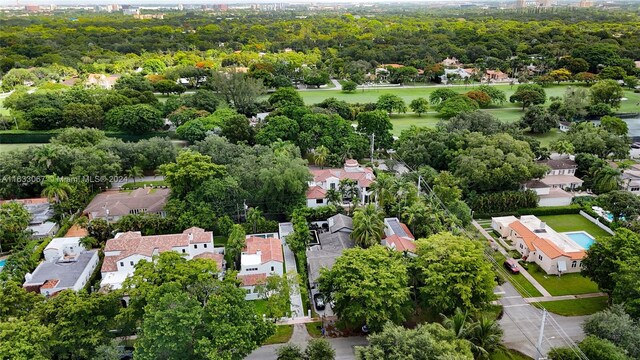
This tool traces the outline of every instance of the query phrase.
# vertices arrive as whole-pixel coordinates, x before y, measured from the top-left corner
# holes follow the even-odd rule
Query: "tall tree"
[[[354,214],[353,223],[353,232],[351,233],[351,237],[357,245],[363,248],[367,248],[379,244],[384,233],[384,226],[383,213],[376,208],[374,204],[368,204],[361,208],[357,209]]]
[[[351,326],[358,326],[366,324],[373,330],[379,330],[388,321],[399,323],[405,319],[409,296],[407,268],[400,256],[394,252],[390,252],[384,247],[377,245],[367,249],[356,248],[345,250],[335,263],[331,270],[322,269],[319,281],[321,293],[325,294],[335,304],[334,309],[339,318]]]
[[[53,174],[54,175],[47,175],[43,183],[44,190],[43,188],[41,195],[45,197],[50,200],[54,200],[56,204],[68,199],[72,190],[72,189],[68,182],[67,182]]]
[[[417,255],[416,262],[418,285],[421,301],[424,306],[433,308],[446,313],[451,312],[458,307],[465,309],[479,309],[492,299],[495,285],[494,277],[491,265],[484,260],[484,253],[480,244],[465,238],[448,233],[441,233],[417,241]]]

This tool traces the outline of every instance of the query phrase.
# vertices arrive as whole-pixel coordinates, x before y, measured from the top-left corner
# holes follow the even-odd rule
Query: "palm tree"
[[[458,339],[465,339],[466,337],[468,328],[470,324],[468,311],[463,311],[459,308],[457,308],[452,316],[448,317],[442,314],[441,315],[443,318],[443,325],[444,327],[453,331]]]
[[[247,223],[252,225],[253,229],[253,233],[256,233],[258,224],[263,218],[262,211],[257,208],[251,208],[248,212],[245,220],[246,220]]]
[[[326,162],[328,156],[330,152],[328,148],[323,145],[321,145],[315,149],[314,154],[314,160],[316,164],[316,165],[320,165],[322,169],[323,169]]]
[[[128,170],[127,173],[128,176],[132,177],[133,181],[134,185],[136,177],[141,177],[143,176],[143,172],[141,168],[137,166],[134,166]]]
[[[342,193],[334,189],[329,189],[326,194],[327,199],[329,204],[334,204],[332,205],[340,206],[342,203]]]
[[[367,248],[380,243],[385,226],[384,224],[383,215],[373,204],[369,204],[355,211],[353,222],[353,232],[351,233],[351,237],[357,245],[363,248]]]
[[[412,233],[416,235],[416,225],[423,223],[425,219],[429,216],[429,209],[423,201],[417,201],[409,206],[405,206],[402,211],[402,218],[411,228]]]
[[[620,171],[609,166],[605,166],[595,171],[594,176],[594,191],[600,194],[610,192],[618,189],[620,185]]]
[[[498,323],[498,322],[482,314],[469,328],[466,337],[472,344],[471,348],[475,359],[489,359],[491,354],[498,352],[505,352],[507,351],[502,342],[503,332]]]
[[[38,164],[44,164],[46,169],[50,168],[52,164],[52,158],[54,158],[57,152],[55,148],[49,145],[43,145],[38,148],[35,152],[35,159]]]
[[[54,173],[53,175],[47,175],[43,183],[44,188],[43,189],[41,195],[48,198],[50,201],[54,199],[56,203],[68,199],[69,195],[72,191],[72,187],[66,182],[57,177]]]
[[[377,178],[375,182],[370,187],[372,194],[372,196],[380,207],[386,211],[388,206],[393,203],[394,199],[394,191],[397,184],[396,177],[385,173],[381,173]]]

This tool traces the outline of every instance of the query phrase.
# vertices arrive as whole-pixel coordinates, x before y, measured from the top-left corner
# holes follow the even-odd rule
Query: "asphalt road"
[[[508,281],[507,282],[498,288],[504,292],[500,301],[504,308],[505,315],[499,322],[504,332],[504,343],[506,347],[517,350],[533,358],[537,358],[538,353],[536,347],[542,316],[542,310],[526,303],[516,290]],[[551,348],[567,346],[570,338],[574,343],[582,340],[585,336],[582,329],[582,324],[588,316],[565,317],[553,314],[547,314],[547,318],[542,345],[542,352],[545,356]]]

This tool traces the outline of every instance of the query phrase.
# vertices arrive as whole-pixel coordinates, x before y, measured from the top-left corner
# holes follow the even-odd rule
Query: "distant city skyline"
[[[463,2],[467,3],[480,2],[508,2],[510,1],[490,0],[450,0],[446,1],[442,0],[403,0],[399,1],[381,0],[324,0],[316,1],[294,0],[287,1],[267,0],[187,0],[180,1],[178,0],[133,0],[129,1],[125,0],[19,0],[20,6],[29,5],[49,5],[53,4],[58,6],[69,5],[77,6],[84,5],[88,6],[113,4],[139,6],[151,6],[155,5],[159,6],[176,5],[180,4],[187,5],[233,4],[270,3],[309,4],[336,3],[387,3],[391,4],[412,3],[425,3],[429,2],[433,3],[442,2]],[[16,6],[16,0],[0,0],[0,6]]]

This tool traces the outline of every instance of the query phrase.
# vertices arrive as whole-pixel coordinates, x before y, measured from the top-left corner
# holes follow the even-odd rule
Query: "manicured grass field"
[[[606,295],[602,297],[585,298],[579,299],[565,300],[537,303],[533,303],[533,305],[539,308],[542,306],[552,313],[564,316],[577,316],[590,315],[603,310],[607,308],[608,304]]]
[[[505,280],[511,282],[519,293],[524,297],[539,297],[543,295],[524,277],[520,274],[514,275],[509,273],[505,271],[506,275]],[[496,261],[498,266],[502,266],[506,258],[499,252],[494,252],[493,256]]]
[[[293,331],[293,325],[277,325],[275,334],[268,338],[263,345],[276,344],[280,344],[288,342],[292,335]]]
[[[507,354],[500,352],[495,352],[491,354],[490,355],[490,360],[531,360],[531,358],[515,350],[509,349]]]
[[[538,216],[538,218],[552,228],[558,232],[585,231],[594,237],[610,236],[609,234],[579,214],[569,214],[565,215]]]
[[[20,150],[28,148],[30,146],[38,146],[42,144],[29,143],[19,144],[1,144],[0,142],[0,153],[7,152],[15,150]],[[1,143],[1,138],[0,141]]]
[[[318,338],[322,337],[321,326],[322,328],[322,321],[315,321],[317,322],[305,323],[305,325],[307,330],[310,336],[314,338]]]
[[[360,89],[353,93],[348,94],[337,90],[309,90],[299,91],[307,105],[315,104],[332,97],[351,103],[359,103],[376,102],[379,96],[383,94],[393,94],[399,96],[408,104],[414,99],[420,97],[428,98],[431,93],[440,87],[433,86],[429,87],[393,87]],[[394,128],[391,132],[396,136],[412,125],[420,126],[435,127],[440,120],[436,112],[432,110],[420,117],[411,112],[404,114],[393,114],[391,118]],[[500,106],[482,110],[490,113],[505,122],[516,122],[521,118],[523,113],[517,104],[506,102]],[[623,100],[618,111],[623,113],[640,112],[640,94],[625,90],[625,96],[627,100]],[[548,86],[545,90],[548,98],[553,97],[563,97],[567,86],[583,86],[579,84],[564,84]],[[562,135],[558,130],[542,135],[535,135],[541,142],[543,146],[547,146]],[[505,92],[507,99],[514,93],[517,86],[503,85],[495,85]],[[453,86],[447,87],[461,93],[469,92],[474,86],[468,86]],[[549,99],[546,104],[550,104]]]
[[[553,275],[547,275],[535,262],[528,265],[528,271],[550,294],[555,296],[564,295],[574,295],[590,293],[594,293],[599,291],[597,284],[578,273],[565,274],[561,276]]]

